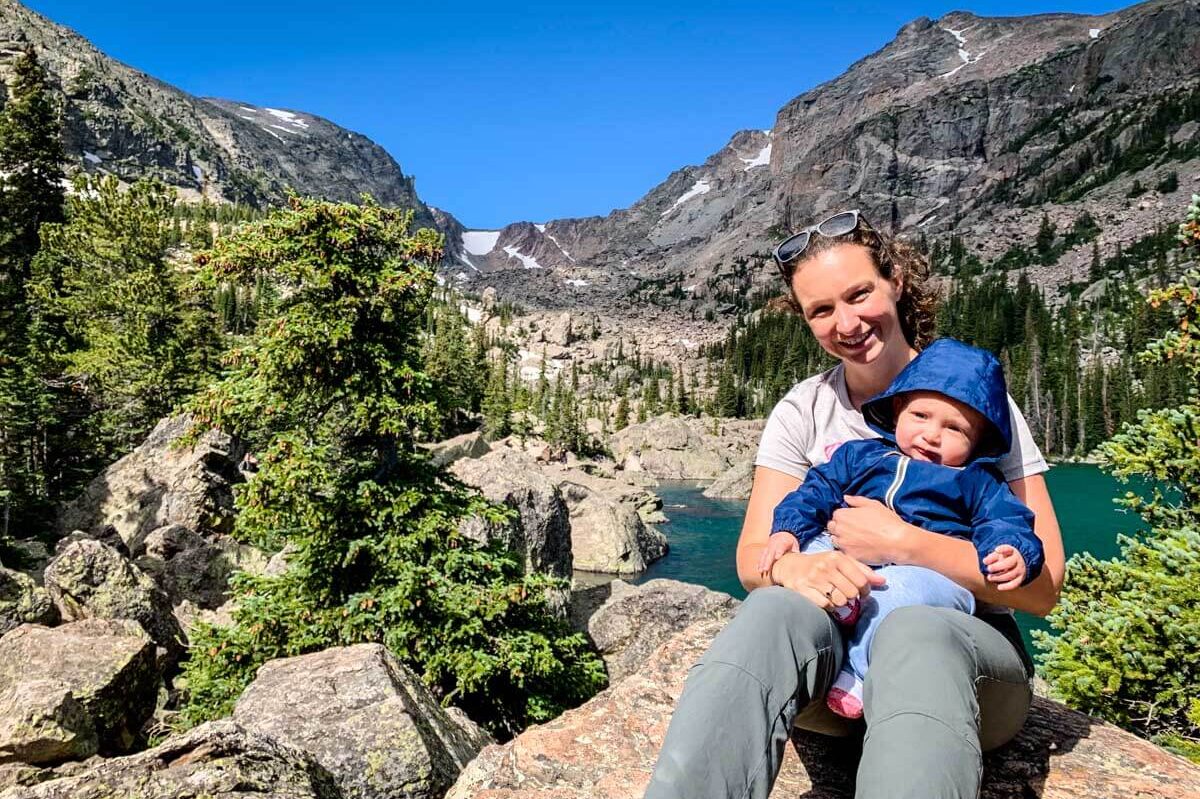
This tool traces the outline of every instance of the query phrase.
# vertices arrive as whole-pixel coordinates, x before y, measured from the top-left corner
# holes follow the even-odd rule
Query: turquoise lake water
[[[663,483],[655,490],[664,501],[664,511],[671,521],[660,527],[669,539],[670,552],[632,582],[638,583],[657,578],[667,578],[700,584],[744,599],[746,593],[737,579],[734,567],[734,554],[746,503],[742,501],[715,500],[704,497],[700,483]],[[1129,490],[1095,466],[1066,464],[1054,466],[1046,477],[1063,533],[1067,556],[1086,550],[1100,558],[1110,558],[1119,553],[1116,537],[1120,533],[1131,533],[1141,529],[1140,519],[1115,507],[1111,500]],[[1042,620],[1018,612],[1018,621],[1029,646],[1029,630],[1048,628]]]

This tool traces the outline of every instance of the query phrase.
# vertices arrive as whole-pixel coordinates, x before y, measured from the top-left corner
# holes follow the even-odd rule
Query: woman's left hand
[[[836,510],[826,528],[836,548],[863,563],[873,564],[904,563],[908,557],[910,537],[913,528],[880,501],[860,496],[848,495],[843,498],[849,507]]]

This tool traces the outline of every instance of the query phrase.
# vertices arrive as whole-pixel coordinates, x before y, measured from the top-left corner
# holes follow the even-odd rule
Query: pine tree
[[[31,45],[15,61],[10,95],[0,117],[0,551],[6,546],[14,526],[29,528],[48,512],[51,490],[46,472],[46,436],[42,434],[53,421],[45,417],[53,405],[32,340],[26,294],[32,261],[39,249],[39,234],[42,224],[61,221],[63,212],[61,123],[43,70]]]
[[[1092,255],[1089,268],[1088,277],[1089,283],[1093,283],[1105,277],[1105,273],[1101,257],[1098,240],[1097,242],[1093,242]]]
[[[492,367],[482,404],[482,413],[484,417],[484,428],[489,438],[495,440],[508,435],[512,430],[512,400],[507,382],[507,365],[501,357]]]
[[[614,425],[615,430],[621,430],[628,426],[629,422],[629,399],[627,390],[622,393],[617,406]]]
[[[1056,226],[1050,222],[1048,216],[1043,215],[1039,229],[1035,239],[1035,247],[1039,255],[1040,262],[1047,265],[1054,262],[1056,254],[1054,248],[1054,243],[1056,235]]]
[[[0,213],[3,219],[3,240],[0,244],[6,285],[16,291],[28,276],[30,263],[39,246],[39,231],[42,223],[63,221],[64,192],[62,187],[64,154],[61,138],[61,122],[51,94],[45,71],[31,45],[14,61],[11,93],[0,117],[0,187]],[[6,299],[19,300],[19,294]]]
[[[1200,761],[1200,701],[1200,662],[1194,654],[1200,634],[1200,340],[1194,334],[1200,322],[1200,271],[1193,270],[1179,283],[1150,293],[1150,305],[1175,309],[1175,327],[1147,347],[1143,357],[1151,362],[1180,364],[1190,390],[1179,406],[1145,411],[1099,449],[1102,466],[1123,481],[1136,476],[1150,485],[1145,493],[1127,492],[1117,503],[1141,516],[1150,532],[1121,538],[1122,557],[1103,562],[1085,553],[1071,559],[1059,607],[1048,618],[1058,637],[1040,634],[1035,639],[1042,653],[1043,669],[1055,692],[1073,706],[1147,735]],[[1179,237],[1192,252],[1200,250],[1200,201],[1194,201]]]
[[[93,411],[93,433],[75,445],[105,463],[135,446],[152,426],[195,390],[216,370],[217,322],[211,304],[218,284],[202,286],[171,258],[170,233],[174,193],[161,184],[143,181],[123,189],[114,176],[94,180],[80,175],[68,204],[67,222],[42,226],[43,246],[34,262],[29,292],[34,321],[49,330],[61,369],[82,385]]]
[[[510,514],[472,495],[433,466],[417,442],[432,432],[437,401],[433,385],[422,369],[419,336],[443,242],[429,229],[407,234],[411,213],[369,203],[360,207],[292,198],[287,208],[218,242],[213,251],[196,257],[209,281],[247,282],[265,269],[287,289],[275,313],[229,360],[227,374],[193,403],[198,428],[216,426],[240,437],[259,453],[260,471],[237,497],[237,536],[267,549],[289,548],[288,568],[281,575],[238,575],[233,627],[193,627],[183,716],[192,724],[227,712],[266,660],[360,642],[380,642],[421,675],[430,688],[506,738],[587,698],[604,684],[602,661],[547,608],[546,590],[562,583],[536,573],[524,575],[523,558],[494,546],[484,549],[457,532],[461,519],[478,513],[486,523],[503,524]]]

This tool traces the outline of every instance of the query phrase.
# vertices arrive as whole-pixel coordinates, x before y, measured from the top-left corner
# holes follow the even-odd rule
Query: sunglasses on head
[[[805,228],[783,240],[773,251],[773,257],[784,276],[788,276],[787,264],[794,261],[804,253],[808,246],[814,233],[829,238],[845,235],[857,229],[861,225],[870,226],[861,216],[858,209],[838,213],[812,226]]]

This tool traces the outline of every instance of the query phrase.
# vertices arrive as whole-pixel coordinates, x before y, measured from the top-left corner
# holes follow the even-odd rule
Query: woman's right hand
[[[804,596],[821,608],[827,610],[847,604],[853,598],[866,598],[872,589],[883,586],[887,581],[872,568],[837,550],[809,553],[788,553],[773,564],[770,575],[772,582],[791,589]]]

